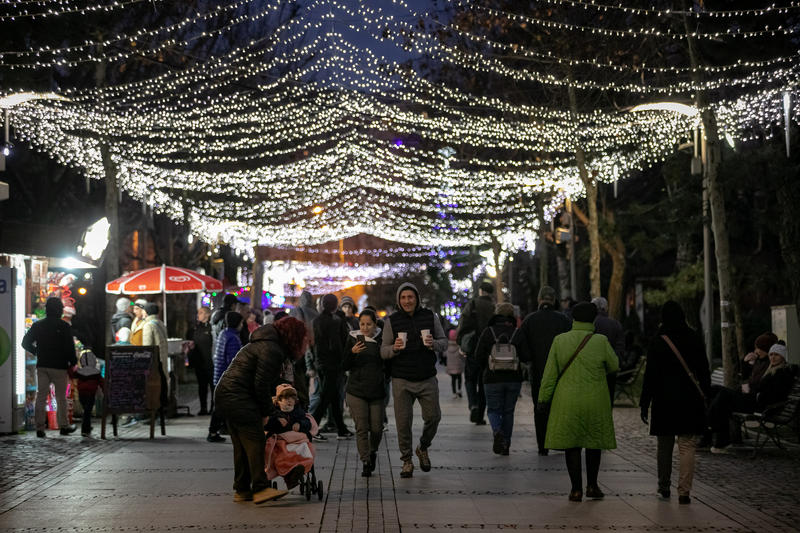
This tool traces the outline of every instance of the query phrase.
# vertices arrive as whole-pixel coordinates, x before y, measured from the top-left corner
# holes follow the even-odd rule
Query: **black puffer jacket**
[[[385,398],[385,366],[380,354],[380,346],[381,332],[379,329],[375,335],[377,342],[365,342],[366,349],[356,355],[351,350],[358,340],[350,334],[343,356],[342,365],[343,370],[349,370],[346,392],[354,396],[367,400],[376,400]]]
[[[348,334],[348,327],[339,317],[327,311],[323,311],[320,315],[313,320],[312,325],[314,336],[314,348],[316,363],[319,370],[323,372],[338,372],[341,368],[341,360]]]
[[[271,415],[276,410],[271,398],[281,377],[284,362],[288,359],[288,350],[281,341],[278,331],[271,325],[259,327],[251,334],[250,342],[240,350],[220,379],[216,387],[214,396],[215,408],[222,417],[238,423],[255,423],[260,425],[263,417]]]

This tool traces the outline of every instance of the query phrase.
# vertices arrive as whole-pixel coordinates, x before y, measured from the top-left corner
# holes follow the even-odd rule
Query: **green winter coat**
[[[545,438],[545,447],[552,449],[587,448],[592,449],[615,449],[616,444],[611,405],[606,375],[619,370],[618,357],[604,335],[594,333],[559,381],[558,376],[586,335],[594,331],[594,324],[574,321],[571,330],[555,337],[550,350],[544,371],[539,394],[539,402],[552,402]]]

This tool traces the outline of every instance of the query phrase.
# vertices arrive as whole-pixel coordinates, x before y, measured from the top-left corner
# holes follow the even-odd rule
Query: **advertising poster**
[[[12,268],[8,267],[0,267],[0,433],[9,433],[13,431],[13,410],[15,402],[14,393],[14,348],[13,344],[14,334],[14,305],[15,281]]]

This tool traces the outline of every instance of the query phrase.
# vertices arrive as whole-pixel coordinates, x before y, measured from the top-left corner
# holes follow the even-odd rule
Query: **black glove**
[[[648,413],[648,412],[647,408],[642,408],[641,411],[641,419],[645,425],[649,424]]]

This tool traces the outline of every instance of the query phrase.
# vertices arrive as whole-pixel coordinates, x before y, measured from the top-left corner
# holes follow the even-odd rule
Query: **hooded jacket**
[[[522,369],[512,370],[490,370],[488,366],[489,358],[492,348],[496,342],[510,342],[515,336],[516,329],[516,318],[502,315],[494,315],[490,320],[488,325],[479,338],[475,353],[475,359],[481,373],[484,384],[514,382],[522,382]]]
[[[351,351],[357,342],[357,337],[361,331],[351,331],[345,349],[342,362],[342,370],[349,371],[346,392],[356,397],[371,401],[385,398],[385,392],[384,380],[385,364],[380,355],[381,330],[377,329],[374,338],[365,338],[366,349],[356,354]]]
[[[551,346],[555,337],[570,330],[572,321],[569,317],[557,311],[553,304],[545,302],[540,305],[538,310],[528,315],[523,321],[513,343],[517,348],[517,353],[521,360],[530,361],[531,365],[530,379],[532,384],[538,387],[541,381]]]
[[[314,352],[317,369],[323,372],[338,372],[341,368],[341,360],[348,334],[348,327],[341,319],[330,311],[326,309],[313,321],[312,325],[314,337]]]
[[[48,314],[45,318],[34,323],[24,336],[21,343],[23,347],[37,357],[36,366],[42,368],[50,368],[64,370],[77,364],[74,342],[70,325],[61,319],[59,310],[58,315]]]
[[[436,352],[443,352],[447,349],[448,341],[445,335],[439,319],[431,310],[421,307],[420,303],[419,292],[413,284],[407,282],[400,285],[396,294],[397,311],[385,319],[382,338],[381,355],[382,359],[391,359],[391,377],[412,381],[423,381],[436,375]],[[404,311],[400,305],[400,293],[410,288],[416,295],[416,306],[411,314]],[[393,346],[399,332],[405,332],[407,335],[405,348],[395,353]],[[425,329],[429,330],[434,339],[432,348],[426,347],[422,341],[421,332]]]
[[[320,314],[314,307],[312,294],[309,291],[305,290],[301,294],[297,306],[289,311],[289,316],[302,320],[306,325],[307,329],[311,332],[311,325],[314,319]]]
[[[251,334],[250,342],[240,350],[220,379],[214,391],[215,409],[223,417],[239,424],[261,424],[261,418],[272,415],[275,409],[272,399],[275,388],[281,377],[284,363],[288,358],[288,350],[282,341],[278,332],[271,324],[259,328]]]

